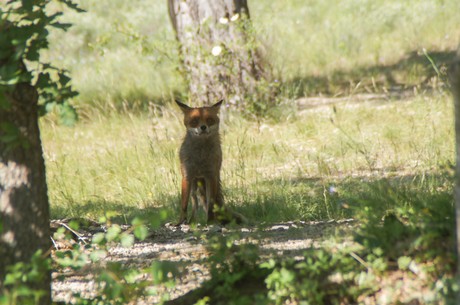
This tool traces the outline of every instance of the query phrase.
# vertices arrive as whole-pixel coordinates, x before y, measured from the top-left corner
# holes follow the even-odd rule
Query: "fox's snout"
[[[211,134],[210,133],[214,131],[212,130],[217,128],[217,125],[216,127],[205,125],[207,124],[203,124],[196,127],[187,126],[187,128],[193,135],[197,135],[200,136]]]

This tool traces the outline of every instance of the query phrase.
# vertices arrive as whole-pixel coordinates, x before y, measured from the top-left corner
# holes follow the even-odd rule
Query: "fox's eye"
[[[199,121],[198,118],[194,118],[189,122],[191,123],[189,123],[191,127],[195,127],[198,126]]]
[[[215,119],[211,118],[207,118],[207,119],[206,121],[207,125],[211,125],[215,124]]]

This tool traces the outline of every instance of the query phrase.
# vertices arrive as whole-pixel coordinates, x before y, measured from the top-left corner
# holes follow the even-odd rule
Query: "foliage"
[[[333,253],[327,250],[321,249],[311,249],[305,253],[303,258],[299,260],[289,259],[277,262],[273,259],[261,264],[261,268],[266,268],[272,272],[266,277],[265,282],[269,290],[268,297],[277,304],[293,303],[316,304],[354,304],[358,303],[358,297],[372,293],[376,291],[376,285],[375,269],[364,266],[357,261],[350,253],[342,252],[337,252]]]
[[[263,298],[259,291],[263,287],[262,282],[267,273],[258,266],[259,252],[257,245],[253,244],[237,244],[240,237],[237,233],[228,235],[213,235],[207,242],[208,248],[211,254],[207,261],[211,276],[211,280],[207,285],[211,287],[212,294],[207,296],[211,298],[211,304],[262,304]]]
[[[0,110],[3,114],[17,110],[12,106],[21,107],[23,105],[11,105],[10,95],[14,94],[22,94],[20,84],[33,85],[41,98],[40,105],[40,113],[44,113],[57,105],[64,124],[73,124],[76,119],[75,109],[69,104],[68,99],[77,95],[72,89],[66,71],[54,67],[48,63],[42,61],[40,55],[42,50],[48,48],[48,33],[50,27],[66,30],[70,25],[59,22],[58,18],[62,13],[52,13],[48,11],[50,0],[10,0],[0,2]],[[50,284],[49,271],[48,253],[37,252],[31,259],[30,263],[21,262],[7,267],[7,274],[1,274],[2,291],[1,304],[36,304],[44,300],[39,296],[48,295],[47,291],[37,290],[35,286],[39,287],[38,283],[48,285]],[[27,149],[31,143],[27,141],[23,131],[10,120],[0,122],[0,141],[7,145],[1,145],[6,151],[20,145]],[[76,11],[82,11],[70,0],[60,0],[62,4]],[[11,177],[0,177],[8,184]],[[2,206],[2,214],[6,213]]]
[[[50,259],[43,254],[41,250],[38,250],[31,258],[30,263],[26,263],[20,262],[7,267],[7,273],[4,275],[3,288],[0,295],[0,305],[32,305],[37,303],[41,296],[42,296],[46,293],[40,290],[34,289],[34,284],[40,283],[45,280],[46,272],[50,267]]]
[[[73,90],[70,84],[70,78],[65,70],[57,68],[50,64],[42,61],[40,57],[41,51],[49,47],[49,27],[66,31],[71,25],[57,21],[63,12],[49,12],[50,0],[30,1],[11,0],[1,4],[1,14],[0,29],[2,33],[0,37],[0,60],[1,64],[0,71],[0,107],[9,109],[10,105],[4,94],[12,91],[15,86],[20,83],[30,83],[37,89],[40,97],[40,113],[44,114],[57,108],[63,124],[70,125],[74,124],[76,119],[76,112],[69,102],[69,99],[76,96],[77,92]],[[66,6],[78,12],[84,12],[70,0],[59,0]]]
[[[398,183],[398,185],[385,180],[368,187],[367,198],[363,198],[362,207],[356,214],[363,224],[356,234],[355,239],[367,248],[380,248],[388,260],[395,261],[404,256],[410,256],[420,261],[432,260],[437,261],[443,261],[443,265],[436,268],[436,272],[452,272],[455,260],[451,250],[455,242],[455,219],[452,184],[453,178],[449,173],[444,173],[442,177],[427,177],[425,182],[416,182],[412,185]]]
[[[158,294],[156,287],[161,284],[171,288],[174,284],[174,279],[178,271],[175,263],[154,261],[148,267],[130,266],[120,262],[105,262],[110,247],[116,243],[127,248],[132,247],[136,239],[142,241],[148,236],[148,218],[134,218],[129,229],[124,230],[118,225],[112,222],[113,213],[107,213],[103,220],[106,220],[106,231],[95,234],[92,238],[91,245],[83,246],[76,246],[71,250],[57,251],[55,262],[58,268],[70,268],[77,270],[87,267],[96,268],[96,286],[97,292],[96,296],[91,298],[75,293],[76,304],[85,305],[91,305],[111,304],[115,305],[129,304],[144,297]],[[150,226],[156,229],[166,216],[163,212],[150,222]],[[57,234],[62,238],[71,238],[68,231],[63,230]],[[79,226],[78,222],[73,222],[71,225],[74,230],[78,230]],[[163,298],[168,297],[164,294]]]
[[[238,234],[213,236],[208,241],[208,248],[211,254],[207,261],[210,271],[211,279],[203,285],[202,291],[199,295],[201,299],[195,304],[248,304],[356,304],[359,298],[375,293],[378,289],[378,276],[386,270],[386,265],[382,256],[382,252],[376,251],[365,256],[366,262],[350,249],[308,249],[301,257],[291,258],[277,258],[264,255],[262,251],[257,244],[245,241]]]
[[[221,304],[221,300],[227,300],[231,304],[353,304],[370,302],[379,300],[379,291],[385,289],[384,277],[392,278],[394,273],[399,277],[427,277],[424,286],[415,289],[429,289],[430,293],[417,300],[423,303],[439,303],[454,304],[455,294],[459,288],[453,277],[456,259],[452,253],[455,242],[455,228],[453,208],[451,177],[449,173],[445,173],[443,177],[427,177],[422,181],[414,180],[414,184],[405,184],[380,181],[367,186],[362,195],[363,199],[354,213],[361,224],[354,236],[355,245],[345,247],[327,246],[307,250],[302,256],[294,258],[278,258],[264,254],[256,244],[244,240],[237,234],[209,238],[211,280],[203,286],[212,292],[200,301],[206,300],[212,304]],[[385,292],[388,301],[397,300],[396,292]],[[250,287],[249,291],[242,289],[241,282],[246,287]]]

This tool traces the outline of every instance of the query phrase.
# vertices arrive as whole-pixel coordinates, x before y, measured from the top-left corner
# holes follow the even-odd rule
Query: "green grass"
[[[183,89],[180,77],[175,70],[178,63],[177,48],[164,1],[140,1],[106,0],[98,1],[82,0],[78,4],[88,12],[82,14],[69,11],[62,17],[63,21],[75,24],[68,32],[56,31],[51,31],[50,50],[44,54],[45,58],[49,58],[53,63],[70,70],[75,88],[80,92],[80,96],[75,100],[75,104],[81,107],[108,104],[119,106],[123,103],[128,104],[141,104],[146,105],[150,102],[160,103],[170,98],[174,92]],[[63,9],[59,5],[55,9]]]
[[[418,96],[406,101],[395,101],[377,105],[367,104],[326,106],[300,112],[292,110],[275,122],[266,121],[260,122],[248,121],[231,112],[225,116],[222,129],[224,159],[222,176],[227,203],[256,222],[302,219],[326,219],[349,217],[354,213],[347,207],[359,204],[359,199],[375,181],[386,179],[409,186],[427,176],[442,174],[454,161],[453,124],[450,95],[438,94],[429,97]],[[125,114],[93,115],[91,120],[83,120],[73,128],[56,125],[51,117],[43,119],[41,124],[47,165],[49,190],[53,217],[84,216],[96,218],[111,210],[116,210],[125,222],[134,215],[165,208],[171,212],[171,218],[177,217],[179,197],[180,173],[177,153],[184,131],[179,110],[170,105],[162,108],[162,114],[136,115]],[[428,181],[423,181],[413,187],[428,187]],[[435,182],[443,186],[447,181]]]
[[[251,16],[261,45],[281,84],[280,107],[269,110],[271,119],[246,120],[237,113],[227,113],[222,127],[224,156],[223,179],[227,203],[257,221],[275,221],[293,219],[327,219],[352,216],[351,208],[375,181],[385,179],[417,188],[431,188],[430,183],[444,185],[445,181],[430,182],[422,177],[440,175],[454,160],[454,142],[451,100],[444,85],[444,66],[453,56],[460,39],[459,2],[454,0],[390,1],[265,1],[250,1]],[[80,96],[73,101],[82,119],[73,129],[57,125],[51,115],[41,121],[53,217],[84,216],[97,218],[109,210],[116,210],[124,222],[134,215],[162,208],[168,209],[172,218],[176,217],[180,179],[177,150],[184,132],[178,110],[169,103],[173,96],[186,95],[183,80],[176,69],[179,64],[176,45],[164,1],[130,1],[113,0],[93,1],[83,0],[79,3],[88,13],[66,12],[62,20],[76,24],[66,33],[52,31],[50,50],[42,54],[54,63],[69,69]],[[291,99],[316,94],[350,96],[350,102],[298,111]],[[352,103],[354,93],[400,91],[412,88],[415,96],[381,103]],[[442,71],[438,75],[429,59]]]
[[[424,279],[440,301],[455,286],[450,283],[455,259],[452,254],[453,232],[453,186],[454,140],[452,100],[445,82],[445,69],[460,42],[460,2],[453,0],[420,0],[280,1],[260,0],[249,3],[257,36],[281,86],[278,107],[268,110],[269,117],[251,120],[230,109],[222,118],[222,134],[224,159],[222,175],[226,203],[256,224],[295,220],[326,220],[354,217],[360,225],[353,235],[354,242],[362,246],[352,257],[347,253],[337,253],[336,244],[330,249],[310,250],[304,259],[311,265],[311,256],[347,258],[346,269],[354,264],[365,267],[373,279],[365,284],[380,288],[386,276],[392,287],[395,276],[422,277],[409,270],[409,262],[429,271],[432,278]],[[182,76],[178,72],[177,45],[168,19],[165,1],[81,0],[80,5],[89,11],[83,15],[67,12],[63,19],[76,25],[67,33],[52,32],[50,50],[43,55],[55,64],[69,69],[79,96],[74,101],[81,119],[73,128],[58,125],[52,114],[42,118],[40,124],[43,141],[52,218],[84,217],[97,220],[106,215],[116,215],[113,221],[127,224],[136,216],[150,215],[159,222],[165,219],[163,211],[167,212],[166,221],[177,221],[179,212],[180,179],[178,151],[184,132],[180,110],[171,104],[172,96],[187,96]],[[313,95],[344,96],[350,100],[303,110],[292,100]],[[356,93],[404,93],[401,98],[396,94],[384,101],[355,102]],[[302,286],[292,291],[316,296],[309,275]],[[326,258],[325,274],[340,274],[343,269],[328,266]],[[305,274],[293,260],[294,274]],[[348,293],[358,286],[343,286]],[[323,291],[336,292],[326,287]]]
[[[383,73],[385,68],[405,68],[392,76],[403,84],[417,84],[429,73],[430,65],[421,52],[425,48],[430,53],[448,53],[458,47],[460,35],[459,28],[460,22],[456,15],[460,8],[458,1],[413,0],[401,2],[396,0],[382,1],[355,0],[350,1],[254,1],[250,3],[254,22],[266,47],[274,67],[288,83],[306,83],[308,91],[301,90],[300,95],[324,91],[326,86],[325,81],[333,81],[331,94],[345,94],[343,86],[337,86],[337,82],[357,82],[364,81],[372,90],[371,77],[379,86],[395,85],[381,79],[386,77]],[[354,79],[340,79],[344,74]],[[418,61],[409,61],[417,54]],[[376,72],[372,67],[379,68]]]
[[[292,97],[323,93],[334,95],[346,95],[352,92],[382,91],[419,84],[432,85],[430,78],[437,75],[423,52],[424,48],[437,64],[441,66],[453,57],[454,51],[460,42],[460,21],[456,13],[460,10],[460,3],[455,0],[372,1],[368,0],[336,1],[274,1],[250,1],[251,16],[261,45],[279,80],[283,80],[282,93]],[[150,102],[162,105],[174,95],[186,95],[183,79],[177,69],[179,62],[175,39],[169,19],[165,1],[140,1],[105,0],[97,1],[82,0],[78,3],[88,12],[83,14],[68,12],[63,16],[63,21],[75,24],[68,32],[52,31],[50,50],[43,55],[55,64],[70,69],[74,85],[81,95],[73,102],[81,108],[103,104],[112,104],[118,107],[123,103],[128,104],[146,105]]]
[[[452,251],[454,241],[453,184],[452,165],[454,158],[452,103],[450,95],[438,93],[430,96],[419,95],[407,100],[388,101],[382,104],[363,103],[352,105],[341,104],[313,109],[297,112],[290,108],[284,109],[285,116],[275,121],[266,120],[259,122],[243,119],[236,113],[226,112],[222,129],[224,158],[223,179],[226,202],[256,225],[291,220],[325,220],[354,217],[359,225],[347,238],[354,241],[353,247],[340,245],[341,233],[331,239],[331,245],[305,252],[304,263],[285,257],[273,260],[296,279],[285,283],[294,292],[285,297],[296,299],[321,296],[334,299],[337,289],[330,289],[331,274],[355,274],[345,282],[340,282],[341,291],[350,297],[371,296],[380,290],[394,287],[392,279],[418,278],[412,282],[416,291],[424,289],[437,301],[452,299],[455,284],[451,275],[456,261]],[[47,169],[52,218],[79,217],[98,219],[102,216],[116,214],[112,222],[131,223],[132,217],[148,215],[157,222],[165,220],[159,210],[167,210],[167,221],[177,221],[179,212],[179,168],[177,152],[184,130],[179,109],[169,105],[161,109],[161,116],[153,110],[147,115],[87,113],[89,119],[82,120],[73,128],[56,125],[52,117],[45,117],[41,122]],[[221,269],[213,275],[213,280],[224,278],[234,279],[234,269],[251,273],[260,265],[249,260],[244,266],[235,258],[264,257],[254,244],[250,253],[244,246],[238,251],[228,234],[216,234],[227,248],[217,251],[217,260],[224,250],[226,261],[237,265],[229,275]],[[271,290],[282,298],[284,290],[274,285]],[[399,290],[389,294],[390,299],[400,300]],[[409,264],[413,264],[421,273],[414,274]],[[317,282],[314,276],[328,280]],[[232,293],[226,300],[239,296]],[[287,277],[274,277],[281,280]]]

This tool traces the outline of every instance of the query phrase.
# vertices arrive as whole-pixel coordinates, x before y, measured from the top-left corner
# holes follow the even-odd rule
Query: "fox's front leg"
[[[187,218],[187,208],[191,190],[191,182],[187,177],[183,176],[182,180],[181,191],[181,208],[180,217],[179,221],[177,225],[180,225],[186,222]]]

